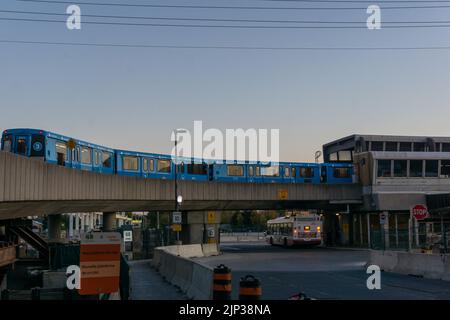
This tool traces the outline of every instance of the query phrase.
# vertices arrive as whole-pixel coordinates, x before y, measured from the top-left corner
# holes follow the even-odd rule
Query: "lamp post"
[[[174,174],[175,174],[174,185],[175,206],[175,212],[179,212],[179,209],[182,202],[182,196],[178,194],[178,152],[177,147],[178,137],[178,133],[184,133],[187,131],[183,129],[177,129],[175,130],[174,131],[175,139],[174,144],[175,142],[175,155]],[[177,231],[177,242],[179,242],[179,231]]]

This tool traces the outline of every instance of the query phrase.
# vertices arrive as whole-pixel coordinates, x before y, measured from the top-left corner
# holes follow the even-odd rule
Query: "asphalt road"
[[[245,275],[250,274],[260,279],[262,283],[263,299],[285,300],[296,293],[301,292],[312,298],[319,299],[349,299],[353,300],[384,299],[450,299],[450,282],[420,278],[404,275],[381,272],[381,290],[368,290],[366,284],[367,276],[365,266],[368,256],[368,251],[360,250],[329,249],[321,248],[293,248],[273,247],[262,242],[240,242],[238,243],[225,243],[221,245],[223,254],[219,256],[195,259],[200,262],[213,267],[223,263],[232,269],[233,300],[238,298],[239,279]]]

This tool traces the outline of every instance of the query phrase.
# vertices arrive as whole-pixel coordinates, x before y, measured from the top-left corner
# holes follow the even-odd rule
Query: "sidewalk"
[[[129,261],[130,271],[130,286],[131,284],[130,300],[183,300],[187,298],[173,286],[163,280],[159,273],[150,266],[151,260],[137,260],[135,261]]]

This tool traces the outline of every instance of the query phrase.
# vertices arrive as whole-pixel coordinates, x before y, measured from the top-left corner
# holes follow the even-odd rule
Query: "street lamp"
[[[175,212],[178,212],[181,204],[182,202],[182,196],[178,194],[178,154],[177,147],[178,137],[178,133],[183,133],[187,132],[186,130],[182,129],[178,129],[174,130],[175,139],[174,144],[175,142],[175,161],[174,168],[175,180],[174,187],[175,207]],[[179,231],[177,231],[177,243],[179,240]]]

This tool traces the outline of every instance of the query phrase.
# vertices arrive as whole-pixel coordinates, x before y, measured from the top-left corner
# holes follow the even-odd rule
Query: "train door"
[[[25,156],[29,156],[29,149],[30,137],[28,136],[17,136],[15,142],[15,150],[17,154]]]

